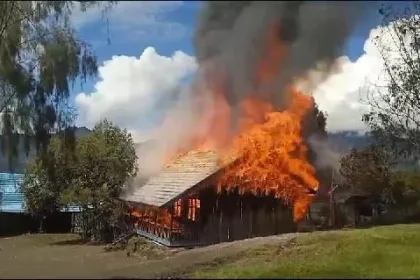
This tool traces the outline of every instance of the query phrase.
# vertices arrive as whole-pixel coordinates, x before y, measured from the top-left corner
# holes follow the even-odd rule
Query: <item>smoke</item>
[[[342,155],[340,153],[333,151],[329,145],[328,141],[325,140],[325,138],[318,137],[317,135],[310,135],[308,139],[308,143],[312,150],[316,152],[317,156],[315,160],[314,164],[317,168],[321,170],[330,167],[334,169],[334,170],[338,172],[340,168],[340,160]]]
[[[340,71],[339,64],[335,61],[341,54],[348,37],[370,3],[366,2],[292,1],[287,2],[273,1],[213,1],[207,3],[200,16],[195,36],[195,42],[197,57],[201,70],[214,76],[214,66],[219,69],[223,69],[223,80],[227,101],[233,109],[233,113],[231,123],[234,124],[239,113],[235,107],[248,96],[253,95],[272,104],[279,110],[287,108],[290,98],[287,93],[286,86],[299,84],[309,93],[332,73]],[[267,51],[268,32],[277,25],[279,30],[277,34],[284,46],[285,56],[280,63],[279,72],[270,84],[256,84],[255,79],[255,70]],[[328,143],[313,136],[308,139],[308,143],[317,154],[316,167],[321,168],[328,166],[335,168],[339,167],[339,156],[329,149]]]
[[[310,70],[316,69],[325,75],[318,75],[316,80],[312,79],[313,85],[318,84],[328,76],[334,61],[341,53],[348,36],[365,9],[363,3],[357,2],[342,2],[292,1],[288,2],[272,1],[214,1],[208,2],[199,19],[198,27],[195,36],[195,42],[197,57],[201,67],[209,67],[205,65],[217,61],[218,65],[223,65],[227,80],[225,81],[229,89],[227,95],[228,102],[232,105],[236,105],[249,94],[256,94],[280,108],[287,105],[287,96],[282,93],[285,86],[292,84],[293,80],[307,75]],[[279,27],[280,31],[278,35],[284,44],[286,53],[285,58],[281,61],[280,72],[275,80],[275,84],[265,85],[263,89],[253,82],[257,63],[263,56],[267,49],[267,38],[268,32],[276,23]]]
[[[193,131],[194,136],[204,135],[212,128],[205,126],[212,121],[198,123],[198,120],[211,119],[214,115],[223,113],[223,108],[216,108],[211,104],[216,100],[206,85],[210,84],[212,89],[222,86],[227,102],[232,111],[230,124],[234,130],[239,114],[239,104],[246,98],[253,95],[272,104],[279,110],[287,107],[289,98],[284,87],[293,84],[300,80],[306,80],[305,89],[310,90],[325,79],[333,71],[337,71],[333,61],[341,54],[348,36],[362,13],[364,4],[359,2],[320,2],[292,1],[288,2],[272,1],[209,1],[201,12],[194,39],[199,68],[194,82],[188,90],[184,90],[173,103],[173,107],[167,114],[164,122],[155,132],[151,138],[156,139],[153,145],[146,145],[138,149],[140,170],[147,176],[158,172],[169,156],[184,148],[188,151],[189,139]],[[285,58],[280,63],[279,71],[269,84],[256,84],[255,79],[255,70],[267,51],[268,44],[267,39],[269,33],[274,27],[278,27],[277,35],[285,46]],[[314,148],[324,155],[327,149],[315,140]]]
[[[167,100],[169,109],[168,109],[160,126],[149,133],[144,138],[149,139],[136,147],[136,153],[138,156],[138,166],[139,168],[138,177],[141,178],[149,177],[159,172],[169,157],[175,153],[180,149],[185,148],[188,138],[193,127],[195,126],[197,113],[191,97],[191,87],[179,87],[173,91]]]

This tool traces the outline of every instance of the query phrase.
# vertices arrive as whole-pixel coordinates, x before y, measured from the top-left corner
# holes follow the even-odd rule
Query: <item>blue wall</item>
[[[20,186],[22,182],[23,178],[23,174],[4,173],[0,173],[0,212],[15,213],[20,213],[24,212],[24,197],[20,190]]]
[[[0,212],[11,213],[22,213],[25,211],[24,202],[24,197],[21,191],[20,187],[22,183],[24,174],[0,173]],[[61,208],[61,212],[79,212],[81,211],[80,207],[74,206],[69,206],[62,209]]]

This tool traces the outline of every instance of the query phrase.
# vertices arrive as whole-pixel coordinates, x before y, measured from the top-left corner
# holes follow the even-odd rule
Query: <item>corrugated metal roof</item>
[[[140,203],[153,206],[161,207],[179,196],[210,176],[214,174],[222,168],[218,161],[219,158],[217,153],[213,151],[192,151],[175,159],[171,164],[165,167],[163,171],[156,176],[150,178],[144,183],[139,183],[139,180],[133,180],[129,185],[129,191],[121,196],[121,199],[130,202]],[[232,157],[231,161],[226,161],[226,165],[234,161],[236,157]]]
[[[70,205],[62,207],[60,211],[63,212],[81,212],[82,210],[82,208],[76,205]]]

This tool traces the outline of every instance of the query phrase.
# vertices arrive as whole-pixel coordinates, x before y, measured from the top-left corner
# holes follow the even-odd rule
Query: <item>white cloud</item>
[[[187,31],[187,27],[177,22],[168,19],[167,14],[179,8],[183,3],[183,1],[118,1],[117,5],[112,6],[107,12],[107,17],[111,31],[114,30],[116,35],[127,34],[133,39],[141,35],[147,35],[148,37],[155,36],[158,38],[165,37],[165,39],[178,38],[184,36]],[[80,11],[77,3],[72,16],[72,20],[76,28],[79,29],[104,20],[104,8],[106,4],[96,7],[90,8],[84,12]]]
[[[128,129],[140,138],[139,131],[143,131],[153,128],[166,109],[168,100],[173,100],[179,97],[182,80],[194,73],[197,68],[196,59],[180,51],[175,51],[171,57],[160,56],[153,47],[148,47],[143,52],[140,57],[114,56],[99,67],[99,79],[92,94],[80,93],[76,96],[76,104],[79,110],[78,125],[85,125],[89,127],[102,118],[106,118]]]
[[[372,90],[372,85],[385,85],[386,81],[384,73],[383,62],[379,52],[378,48],[375,44],[375,39],[380,33],[386,36],[380,36],[381,40],[388,46],[392,47],[392,40],[389,33],[385,29],[386,27],[377,26],[379,27],[372,29],[364,45],[364,52],[357,60],[353,62],[346,56],[337,59],[337,67],[341,70],[328,77],[328,79],[316,87],[313,93],[316,101],[321,109],[327,112],[328,116],[327,123],[327,128],[329,131],[352,130],[356,130],[360,131],[367,130],[367,126],[362,121],[362,115],[367,112],[368,106],[366,103],[368,91]],[[315,70],[311,75],[316,75]]]

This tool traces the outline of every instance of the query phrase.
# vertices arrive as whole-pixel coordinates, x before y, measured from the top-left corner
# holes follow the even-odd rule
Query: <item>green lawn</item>
[[[274,277],[411,277],[420,277],[420,225],[398,225],[378,227],[369,229],[314,233],[301,235],[286,246],[281,246],[274,244],[249,251],[239,256],[198,268],[189,274],[190,277],[207,278],[242,278],[257,277],[261,278]]]

